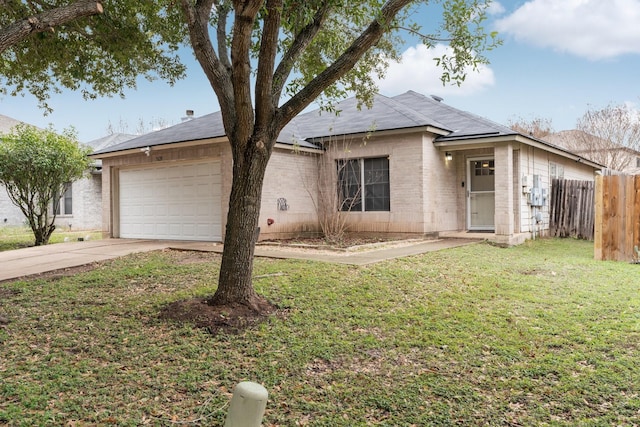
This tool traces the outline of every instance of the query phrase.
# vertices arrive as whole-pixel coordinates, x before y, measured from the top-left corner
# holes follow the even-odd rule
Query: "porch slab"
[[[484,232],[464,231],[460,231],[440,232],[439,235],[442,238],[450,238],[484,240],[503,246],[515,246],[524,243],[526,240],[531,238],[530,233],[518,233],[511,235],[499,235],[492,232]]]

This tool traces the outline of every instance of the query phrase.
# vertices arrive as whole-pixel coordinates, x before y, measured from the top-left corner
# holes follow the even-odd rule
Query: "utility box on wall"
[[[539,175],[533,175],[532,184],[530,190],[527,194],[528,202],[532,207],[540,207],[544,206],[545,198],[546,200],[547,193],[546,189],[542,189],[540,177]]]
[[[533,187],[530,192],[528,196],[529,200],[529,204],[533,207],[542,207],[544,203],[543,202],[543,198],[542,189],[540,188]]]

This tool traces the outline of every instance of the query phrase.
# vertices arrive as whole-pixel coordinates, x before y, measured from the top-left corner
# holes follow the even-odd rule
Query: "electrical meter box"
[[[542,207],[546,198],[546,191],[541,188],[541,184],[540,175],[533,175],[532,186],[528,195],[528,203],[533,207]]]
[[[532,186],[531,191],[528,195],[529,200],[529,204],[533,207],[541,207],[544,205],[543,192],[541,188],[537,187],[533,187]]]

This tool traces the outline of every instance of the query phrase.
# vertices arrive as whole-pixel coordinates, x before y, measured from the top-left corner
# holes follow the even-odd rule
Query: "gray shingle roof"
[[[335,105],[336,113],[317,110],[298,116],[281,132],[280,139],[292,138],[289,135],[294,135],[296,139],[311,139],[339,135],[344,135],[375,131],[390,130],[431,126],[446,129],[444,125],[436,120],[432,120],[417,110],[408,105],[398,102],[394,99],[379,95],[375,95],[372,107],[369,109],[364,106],[359,110],[356,98],[350,98]]]
[[[173,126],[153,132],[128,140],[128,141],[95,151],[94,154],[99,154],[108,153],[150,146],[157,146],[181,142],[201,140],[212,138],[221,137],[225,135],[220,111],[182,122]]]
[[[297,144],[303,147],[316,148],[313,139],[337,135],[345,135],[375,131],[433,127],[443,130],[448,135],[439,137],[440,141],[503,135],[514,135],[518,134],[509,128],[478,116],[455,108],[413,91],[410,91],[395,97],[376,95],[371,110],[364,107],[358,110],[358,101],[352,97],[335,105],[336,113],[316,110],[300,115],[291,121],[282,131],[278,138],[278,142],[291,145]],[[168,128],[147,134],[113,146],[97,150],[94,154],[102,154],[139,148],[221,137],[225,136],[221,113],[216,112],[181,123]]]
[[[372,109],[364,107],[359,111],[356,98],[351,98],[339,103],[335,107],[339,114],[315,111],[301,115],[282,131],[286,139],[308,139],[373,131],[431,127],[441,129],[449,134],[438,137],[438,141],[486,137],[491,136],[516,135],[517,133],[509,128],[479,116],[460,110],[414,91],[409,91],[401,95],[389,98],[381,95],[375,95]]]
[[[393,99],[410,107],[418,111],[435,122],[440,122],[451,132],[447,135],[436,138],[440,141],[448,140],[465,139],[473,137],[501,136],[506,135],[517,135],[518,133],[508,127],[502,125],[477,115],[457,109],[442,102],[439,102],[430,97],[411,91],[409,91],[401,95],[394,97]]]
[[[114,133],[85,143],[95,151],[101,150],[114,145],[119,144],[132,139],[136,137],[136,135],[120,133]]]

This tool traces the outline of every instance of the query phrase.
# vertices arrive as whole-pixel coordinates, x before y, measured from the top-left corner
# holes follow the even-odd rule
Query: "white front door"
[[[468,160],[468,202],[467,206],[468,218],[468,229],[479,231],[493,231],[495,228],[495,163],[493,158],[478,158]]]

